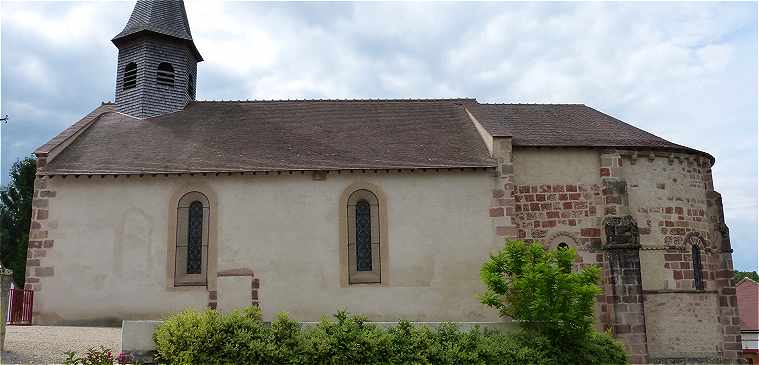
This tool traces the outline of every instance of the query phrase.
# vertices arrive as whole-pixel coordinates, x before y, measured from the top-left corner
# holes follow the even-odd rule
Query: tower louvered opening
[[[131,62],[124,67],[123,83],[123,89],[125,90],[135,88],[137,83],[137,66],[135,62]]]
[[[175,80],[174,69],[170,63],[164,62],[158,65],[157,74],[157,84],[164,86],[170,87],[174,87],[174,78]]]

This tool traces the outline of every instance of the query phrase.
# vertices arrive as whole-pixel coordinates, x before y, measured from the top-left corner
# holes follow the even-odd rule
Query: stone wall
[[[573,184],[544,184],[540,185],[517,185],[514,192],[515,214],[515,220],[519,222],[518,238],[544,241],[553,231],[562,226],[562,231],[569,232],[576,236],[581,238],[582,243],[587,245],[600,244],[601,232],[599,228],[599,219],[602,215],[603,199],[601,195],[601,187],[597,184],[590,185],[586,184],[577,185]]]
[[[57,193],[53,188],[49,186],[49,179],[42,177],[36,177],[34,185],[34,195],[32,203],[32,218],[28,244],[25,285],[24,289],[40,292],[43,288],[43,282],[47,278],[51,277],[55,275],[55,270],[53,262],[47,259],[48,255],[54,248],[55,240],[49,237],[49,229],[57,227],[55,221],[51,224],[49,218],[49,209],[51,200],[55,199]]]
[[[692,232],[697,232],[708,242],[720,243],[714,236],[714,222],[710,219],[719,217],[707,216],[707,194],[711,185],[706,182],[711,180],[708,166],[710,162],[706,159],[688,158],[634,158],[626,156],[622,172],[628,184],[630,207],[632,213],[641,226],[646,229],[641,231],[641,245],[646,246],[657,246],[684,247],[686,235]]]
[[[711,319],[719,324],[719,340],[715,342],[717,357],[728,359],[740,358],[740,342],[739,323],[729,235],[725,223],[720,194],[714,190],[711,173],[711,162],[705,156],[682,154],[659,155],[627,153],[623,159],[622,176],[628,183],[630,212],[640,225],[640,241],[643,252],[641,261],[648,321],[648,302],[661,303],[660,295],[672,300],[672,305],[691,312],[693,308],[699,308],[703,331],[697,332],[681,321],[672,321],[671,330],[683,333],[673,338],[659,334],[657,329],[652,326],[646,329],[650,337],[649,347],[657,351],[651,353],[652,358],[678,353],[675,349],[688,348],[688,344],[701,338],[713,339],[705,328],[713,328],[707,314],[711,312]],[[696,289],[693,254],[693,244],[699,247],[704,291]],[[703,295],[698,293],[712,293],[709,298],[719,306],[706,306]],[[657,311],[651,310],[651,315],[656,316]]]
[[[601,301],[609,309],[600,314],[605,316],[602,321],[613,333],[618,338],[624,343],[633,363],[644,363],[648,357],[646,325],[647,319],[644,312],[644,298],[641,287],[641,274],[639,248],[632,245],[623,244],[623,247],[608,247],[605,258],[604,266],[604,296]]]
[[[717,293],[695,293],[672,292],[664,293],[650,294],[646,296],[645,311],[649,342],[648,347],[649,353],[652,358],[673,358],[696,359],[700,358],[713,359],[720,357],[721,346],[719,345],[722,341],[720,327],[717,316],[718,310],[718,302]]]
[[[503,244],[503,240],[516,237],[517,233],[517,227],[515,221],[515,199],[514,168],[512,158],[512,140],[508,137],[500,137],[493,140],[493,154],[498,164],[497,171],[495,172],[494,187],[492,194],[489,214],[493,227],[493,236],[497,238],[495,244]]]
[[[687,325],[680,326],[677,321],[667,321],[669,333],[646,323],[666,318],[658,308],[660,298],[677,297],[671,309],[680,308],[688,312],[698,311],[701,332],[692,336],[707,338],[716,346],[711,352],[704,350],[699,357],[734,359],[738,356],[739,342],[730,246],[719,194],[713,190],[710,162],[705,156],[638,151],[513,148],[512,199],[502,199],[503,203],[513,203],[513,209],[503,205],[504,212],[513,211],[511,220],[515,229],[513,237],[543,242],[549,248],[561,241],[577,247],[581,264],[598,264],[602,266],[604,295],[600,296],[598,315],[601,328],[609,328],[624,342],[634,361],[667,360],[663,358],[682,355],[676,350],[685,348],[695,340],[688,335],[672,336],[675,332],[695,330]],[[614,239],[605,223],[627,218],[634,230],[617,245],[610,244]],[[693,256],[691,252],[693,244],[699,245],[705,292],[694,286]],[[702,304],[705,297],[714,298],[714,307]],[[588,176],[591,169],[597,171],[596,175]],[[654,309],[647,309],[649,300]],[[583,171],[584,177],[574,176]]]

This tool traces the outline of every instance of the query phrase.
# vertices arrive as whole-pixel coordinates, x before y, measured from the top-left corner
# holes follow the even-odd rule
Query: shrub
[[[323,318],[315,327],[303,329],[299,323],[289,319],[286,314],[279,314],[277,319],[268,326],[260,321],[260,312],[255,308],[224,314],[209,310],[204,312],[186,311],[172,316],[159,326],[154,334],[156,348],[162,363],[173,364],[557,364],[624,364],[624,356],[619,360],[618,344],[606,335],[590,336],[589,341],[578,344],[580,351],[571,351],[558,347],[545,337],[523,334],[510,335],[494,331],[483,331],[476,327],[464,332],[451,323],[443,324],[435,329],[405,321],[387,329],[380,328],[360,316],[339,312],[332,318]]]
[[[274,364],[295,364],[300,363],[304,355],[304,350],[302,344],[303,340],[303,336],[301,332],[302,328],[300,323],[290,319],[286,313],[279,313],[276,320],[271,323],[271,329],[272,335],[271,339],[273,347],[269,363]]]
[[[90,347],[87,351],[84,357],[79,357],[75,351],[65,351],[66,358],[64,361],[64,365],[113,365],[114,359],[111,350],[102,346]]]
[[[559,364],[625,364],[628,359],[621,344],[609,334],[596,332],[592,326],[595,297],[602,292],[598,284],[601,269],[595,266],[588,266],[573,272],[572,268],[576,255],[575,248],[546,250],[538,243],[527,244],[521,241],[508,241],[501,251],[487,260],[481,269],[481,278],[488,289],[479,297],[483,303],[499,310],[502,316],[520,320],[520,324],[526,332],[516,337],[519,343],[541,352],[537,355],[542,363]]]
[[[390,339],[387,333],[369,322],[364,316],[351,316],[347,312],[341,311],[335,315],[336,322],[323,317],[318,325],[304,332],[304,359],[306,364],[321,364],[325,363],[336,364],[376,364],[384,362],[389,354]]]
[[[564,352],[575,357],[564,359],[563,363],[568,363],[573,362],[579,364],[597,365],[616,364],[627,364],[627,357],[623,345],[609,333],[593,331],[584,340],[579,342],[576,351]]]
[[[432,331],[427,327],[420,327],[414,326],[410,321],[400,321],[398,325],[392,327],[387,330],[389,337],[390,337],[388,363],[397,364],[425,364],[429,363],[429,354],[432,343]]]
[[[540,364],[551,365],[579,364],[588,365],[622,365],[627,364],[627,356],[622,345],[608,333],[593,332],[569,345],[565,344],[558,344],[554,339],[535,333],[522,332],[514,338],[517,342],[538,352],[536,355]]]
[[[172,364],[225,364],[234,363],[237,358],[246,358],[255,363],[266,361],[267,350],[267,341],[271,336],[271,330],[261,322],[261,311],[255,307],[250,307],[243,310],[238,310],[225,315],[213,310],[208,310],[201,312],[189,310],[170,316],[157,328],[153,335],[159,359]]]
[[[526,336],[519,333],[510,334],[491,330],[480,330],[477,326],[467,331],[458,330],[453,323],[442,324],[432,335],[431,339],[432,345],[429,349],[428,363],[435,364],[544,364],[550,364],[550,352],[537,346],[530,340],[530,336]]]
[[[481,302],[498,309],[501,315],[522,321],[524,328],[561,341],[565,340],[569,341],[584,336],[592,331],[593,309],[596,297],[601,291],[597,284],[600,274],[599,268],[595,266],[585,267],[575,273],[571,270],[576,254],[574,248],[559,249],[546,251],[541,245],[534,243],[528,245],[521,241],[508,241],[504,249],[486,261],[481,270],[481,278],[487,287],[487,291],[481,295]]]

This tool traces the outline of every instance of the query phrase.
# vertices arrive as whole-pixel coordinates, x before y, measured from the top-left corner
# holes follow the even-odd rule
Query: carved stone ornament
[[[606,245],[635,245],[639,244],[639,234],[638,227],[633,217],[629,215],[625,216],[619,217],[609,217],[605,219],[604,226],[607,240],[606,241]]]
[[[686,235],[683,241],[682,246],[689,249],[693,246],[699,246],[700,249],[706,249],[706,239],[705,241],[698,232],[692,232]]]
[[[721,239],[720,249],[724,252],[728,251],[732,251],[729,233],[729,229],[727,225],[725,223],[721,223],[719,227],[719,231]]]

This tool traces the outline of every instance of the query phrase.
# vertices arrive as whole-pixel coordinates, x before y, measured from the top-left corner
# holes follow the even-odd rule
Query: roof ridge
[[[551,106],[559,105],[563,106],[567,105],[576,106],[583,106],[590,107],[586,104],[582,103],[478,103],[481,105],[522,105]]]
[[[348,98],[344,99],[249,99],[227,100],[195,100],[194,103],[255,103],[278,102],[430,102],[453,101],[459,101],[476,102],[476,98],[405,98],[390,98],[386,99],[376,98]]]

